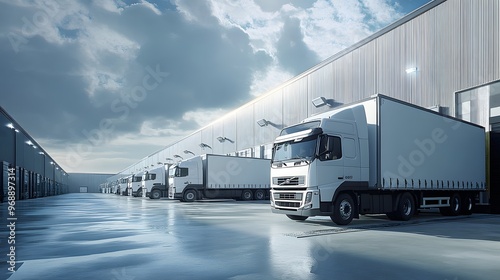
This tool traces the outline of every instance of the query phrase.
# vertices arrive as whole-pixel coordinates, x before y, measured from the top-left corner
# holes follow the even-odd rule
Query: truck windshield
[[[315,155],[317,140],[317,135],[312,137],[307,137],[300,141],[295,141],[293,140],[285,142],[275,144],[273,148],[273,158],[272,162],[277,163],[289,161],[298,161],[302,162],[309,163],[314,159]]]

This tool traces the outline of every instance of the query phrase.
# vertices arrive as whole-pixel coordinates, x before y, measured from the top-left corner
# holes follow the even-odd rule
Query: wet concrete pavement
[[[355,220],[348,226],[338,227],[326,217],[313,217],[304,222],[291,221],[285,216],[271,213],[268,202],[248,202],[232,201],[181,203],[177,201],[123,197],[110,194],[69,194],[16,202],[15,254],[17,271],[9,274],[9,251],[8,236],[12,234],[7,226],[2,229],[0,240],[2,276],[9,279],[189,279],[451,279],[498,279],[500,272],[500,216],[484,214],[447,218],[435,213],[423,213],[408,222],[389,221],[382,215],[374,215]],[[4,202],[1,219],[8,225],[7,206]]]

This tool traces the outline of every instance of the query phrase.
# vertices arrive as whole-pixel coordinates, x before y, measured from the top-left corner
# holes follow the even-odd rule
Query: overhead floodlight
[[[10,124],[5,125],[11,129],[15,129],[14,125],[12,123],[8,123]]]
[[[173,159],[168,157],[164,159],[168,161],[173,161]]]
[[[40,155],[45,155],[45,153],[43,152],[39,152]]]
[[[26,145],[33,146],[33,142],[32,144],[31,140],[29,140],[24,143],[28,144]]]
[[[207,148],[213,149],[212,148],[212,147],[207,144],[203,143],[200,143],[199,145],[202,149]]]
[[[328,101],[325,97],[319,96],[321,97],[318,97],[312,100],[312,104],[317,108],[325,105],[331,106],[330,105]]]
[[[184,158],[179,155],[174,155],[174,158],[178,158],[182,159]]]
[[[182,151],[186,154],[190,154],[195,155],[195,153],[191,152],[193,151],[187,150]]]
[[[217,140],[222,143],[223,142],[228,141],[232,143],[235,142],[230,139],[226,137],[220,136],[216,138],[218,139]]]
[[[410,74],[418,71],[417,67],[410,67],[412,68],[408,68],[405,70],[407,74]]]
[[[267,126],[270,122],[265,119],[261,119],[257,121],[257,124],[261,127]]]

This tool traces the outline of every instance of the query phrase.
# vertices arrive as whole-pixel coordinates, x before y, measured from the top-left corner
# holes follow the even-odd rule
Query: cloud
[[[376,0],[317,1],[285,0],[267,1],[263,0],[155,1],[123,1],[119,0],[71,1],[20,0],[0,2],[0,80],[2,106],[36,139],[72,171],[92,171],[93,166],[99,166],[99,170],[117,170],[181,138],[294,76],[400,17],[402,7],[390,1]],[[92,151],[77,154],[82,157],[76,165],[67,156],[80,148]],[[116,163],[109,167],[98,165],[99,159],[116,158]]]

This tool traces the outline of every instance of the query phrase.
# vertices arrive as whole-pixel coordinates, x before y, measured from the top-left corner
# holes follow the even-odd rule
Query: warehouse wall
[[[188,150],[196,154],[208,153],[225,154],[245,153],[247,155],[270,157],[270,145],[282,127],[293,124],[309,116],[328,110],[328,106],[317,108],[310,103],[314,98],[322,96],[335,105],[346,104],[366,98],[376,93],[387,95],[425,107],[440,106],[444,113],[455,116],[455,93],[500,79],[500,29],[500,0],[449,0],[447,1],[434,1],[351,47],[335,55],[258,98],[183,139],[123,170],[123,173],[134,173],[147,167],[165,161],[175,155],[187,158],[192,155],[183,153]],[[270,122],[267,126],[261,127],[256,122],[262,118]],[[405,69],[417,67],[417,72],[407,73]],[[230,140],[219,142],[216,137],[225,137]],[[213,149],[200,147],[201,142],[208,145]]]
[[[100,188],[100,184],[105,181],[109,178],[115,174],[107,174],[85,173],[69,173],[69,188],[68,193],[78,193],[82,190],[86,190],[86,192],[91,193],[97,193],[101,192]]]

